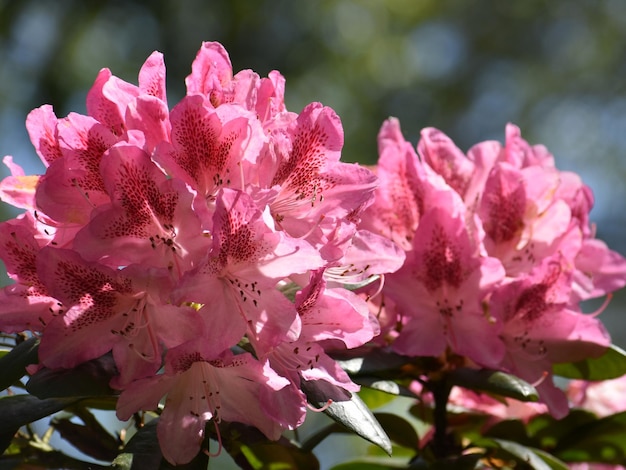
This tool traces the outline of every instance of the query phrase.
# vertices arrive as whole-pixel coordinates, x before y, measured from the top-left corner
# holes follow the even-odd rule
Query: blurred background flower
[[[289,109],[298,112],[311,101],[320,101],[336,110],[342,119],[346,136],[343,160],[372,163],[377,159],[376,135],[383,120],[390,116],[399,117],[406,138],[416,144],[421,127],[434,126],[448,134],[464,150],[484,139],[503,140],[505,123],[513,122],[520,126],[525,140],[546,145],[555,156],[559,169],[579,172],[596,195],[596,204],[591,216],[598,225],[598,236],[622,254],[626,253],[626,213],[622,207],[626,197],[626,15],[626,4],[620,0],[582,0],[578,2],[535,0],[521,2],[442,0],[322,0],[314,2],[294,2],[287,0],[189,0],[183,3],[169,0],[100,1],[62,0],[57,2],[0,0],[0,155],[10,154],[31,173],[43,171],[23,126],[28,111],[45,103],[53,104],[58,117],[73,111],[84,113],[86,93],[101,67],[108,67],[121,78],[136,83],[138,68],[154,49],[165,53],[170,107],[182,97],[189,66],[203,40],[220,41],[229,52],[235,71],[249,67],[263,76],[276,68],[287,78],[286,101]],[[618,311],[626,296],[618,294],[603,319],[609,325],[618,344],[626,345],[626,331],[620,331]],[[10,217],[10,209],[2,204],[0,218]]]

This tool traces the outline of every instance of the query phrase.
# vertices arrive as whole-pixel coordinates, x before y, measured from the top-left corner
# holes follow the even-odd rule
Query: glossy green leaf
[[[522,421],[515,419],[507,419],[498,422],[492,426],[489,427],[484,434],[486,437],[499,439],[513,441],[526,445],[531,445],[534,443],[528,436],[527,429]]]
[[[4,452],[9,445],[14,435],[20,427],[48,416],[62,410],[68,406],[77,402],[77,398],[64,398],[40,399],[36,397],[28,395],[13,395],[0,398],[0,451]]]
[[[157,438],[156,427],[158,423],[158,418],[147,423],[137,431],[126,445],[122,453],[116,457],[112,464],[112,468],[123,470],[141,470],[158,469],[162,460],[162,456]]]
[[[104,396],[113,395],[117,393],[108,386],[112,377],[117,373],[112,356],[109,354],[94,360],[83,363],[72,369],[54,370],[43,368],[36,372],[30,379],[26,387],[27,391],[40,398],[98,396]]]
[[[496,446],[507,454],[519,461],[528,465],[535,470],[552,470],[552,467],[542,458],[533,449],[512,441],[497,439],[492,439]]]
[[[38,363],[38,354],[39,338],[30,338],[17,345],[9,352],[0,358],[0,390],[4,390],[15,383],[26,374],[25,368],[29,365]]]
[[[535,388],[525,381],[513,375],[499,371],[495,371],[487,369],[480,369],[460,368],[450,372],[449,379],[451,384],[474,390],[493,393],[501,396],[508,397],[527,402],[534,402],[538,400],[538,394]]]
[[[389,413],[375,413],[375,417],[393,442],[401,446],[411,449],[417,450],[419,445],[419,437],[413,426],[405,419],[395,414]]]
[[[572,379],[582,379],[592,381],[607,380],[617,378],[626,374],[626,351],[612,344],[602,356],[572,363],[567,363],[555,364],[553,367],[553,373],[559,376]]]
[[[567,464],[553,455],[549,453],[539,449],[533,449],[534,453],[535,453],[549,466],[551,470],[570,470]]]
[[[378,378],[360,376],[357,381],[361,385],[390,395],[401,396],[412,398],[420,398],[416,394],[406,387],[392,380],[382,380]]]
[[[366,387],[362,387],[358,394],[361,399],[365,403],[367,407],[371,409],[375,409],[385,405],[392,401],[396,399],[396,396],[385,392],[370,388]]]
[[[380,447],[391,455],[391,441],[372,413],[357,394],[352,394],[323,380],[311,381],[302,380],[301,386],[310,403],[319,408],[326,407],[324,413],[356,434]]]
[[[367,348],[362,348],[333,354],[333,357],[342,368],[349,374],[353,376],[380,376],[386,372],[392,370],[397,370],[408,363],[413,359],[387,351],[384,351],[378,348],[371,349]]]

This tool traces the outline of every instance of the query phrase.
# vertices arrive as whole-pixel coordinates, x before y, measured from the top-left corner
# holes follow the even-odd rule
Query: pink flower
[[[163,456],[174,465],[188,463],[201,449],[206,422],[212,419],[216,426],[222,421],[239,422],[257,427],[270,439],[277,439],[284,428],[272,417],[272,413],[280,415],[282,411],[264,397],[270,396],[284,388],[289,383],[272,371],[267,362],[259,362],[248,353],[234,355],[228,350],[217,356],[207,351],[207,341],[194,341],[168,351],[164,373],[134,382],[122,392],[117,405],[117,414],[120,419],[127,421],[137,410],[154,410],[163,396],[167,397],[156,429]]]
[[[86,105],[88,114],[110,129],[110,131],[123,140],[127,140],[127,131],[132,130],[140,130],[144,136],[146,152],[151,153],[159,142],[168,138],[169,127],[165,80],[165,67],[162,54],[155,51],[146,61],[139,72],[139,86],[132,85],[111,74],[108,69],[102,69],[87,96]]]
[[[171,290],[169,275],[166,270],[147,270],[135,265],[118,271],[99,264],[84,261],[75,251],[45,247],[39,253],[37,260],[37,276],[63,308],[45,325],[39,350],[41,362],[49,368],[70,368],[88,360],[97,358],[112,350],[120,376],[115,379],[115,383],[122,386],[137,378],[145,377],[156,372],[161,367],[161,357],[165,347],[174,347],[194,337],[194,329],[199,320],[196,311],[190,307],[178,307],[168,304],[163,295]]]
[[[39,277],[37,271],[37,258],[43,244],[37,240],[34,221],[26,214],[21,218],[0,223],[0,256],[4,262],[7,273],[16,283],[5,287],[0,292],[0,300],[2,307],[0,311],[0,331],[9,333],[25,331],[41,331],[62,308]]]
[[[338,161],[343,143],[343,130],[339,118],[332,109],[325,107],[318,103],[312,103],[306,107],[286,129],[281,129],[285,134],[285,140],[273,140],[276,161],[265,158],[259,164],[259,186],[277,189],[277,193],[268,204],[278,227],[295,237],[307,236],[314,244],[322,234],[311,231],[313,226],[323,227],[320,223],[324,219],[332,221],[331,228],[335,226],[338,220],[344,219],[365,205],[371,200],[376,180],[374,175],[367,169]]]
[[[192,208],[192,195],[180,180],[168,178],[152,161],[147,153],[138,147],[121,142],[108,150],[100,167],[104,182],[104,188],[111,201],[93,210],[90,222],[75,236],[74,249],[87,259],[98,260],[112,267],[123,266],[141,262],[144,266],[163,267],[170,269],[179,277],[198,262],[208,249],[210,241],[203,233],[200,220]]]
[[[221,105],[231,103],[241,105],[246,109],[255,113],[263,123],[269,122],[276,116],[285,111],[284,98],[285,79],[276,71],[270,72],[268,78],[261,78],[251,70],[243,70],[233,76],[233,69],[227,52],[222,45],[216,42],[204,42],[192,64],[192,72],[185,80],[188,95],[200,94],[208,99],[212,106],[217,108]]]
[[[597,356],[603,353],[610,343],[609,336],[599,320],[579,312],[577,307],[570,305],[571,273],[567,271],[565,261],[559,255],[546,259],[529,275],[518,279],[502,286],[495,291],[491,300],[492,314],[504,324],[500,335],[506,346],[506,355],[502,363],[504,369],[531,383],[536,383],[540,396],[555,417],[562,417],[568,413],[568,405],[564,393],[552,383],[552,363],[571,362]]]
[[[437,207],[426,212],[421,219],[413,240],[413,251],[409,252],[404,266],[396,273],[387,276],[384,292],[395,302],[397,312],[405,321],[399,336],[393,344],[394,349],[401,354],[420,356],[439,356],[448,346],[456,353],[467,357],[484,366],[494,366],[499,363],[504,352],[502,343],[497,336],[499,327],[485,310],[483,303],[492,290],[504,278],[504,271],[498,259],[480,256],[468,232],[462,214],[457,207]]]
[[[360,227],[389,238],[406,251],[412,250],[415,232],[422,216],[430,208],[438,205],[441,201],[453,198],[453,192],[441,177],[437,175],[419,159],[414,149],[403,137],[398,119],[392,118],[384,122],[378,135],[379,161],[376,170],[379,181],[372,204],[365,210]]]
[[[213,222],[213,245],[208,255],[194,270],[186,274],[174,295],[178,302],[194,302],[202,305],[200,312],[205,318],[211,332],[213,345],[219,351],[239,342],[247,331],[267,344],[277,344],[289,338],[294,339],[299,335],[301,325],[295,307],[276,287],[279,281],[290,275],[321,267],[323,263],[317,252],[305,241],[293,239],[281,232],[273,230],[272,221],[267,212],[261,212],[252,198],[245,193],[224,188],[217,199]]]
[[[200,95],[192,95],[184,98],[173,109],[170,117],[172,124],[171,143],[165,142],[158,148],[154,157],[172,176],[180,178],[196,190],[205,205],[207,200],[212,201],[221,187],[244,189],[252,178],[252,167],[266,139],[256,118],[240,107],[228,105],[213,109],[208,101]]]

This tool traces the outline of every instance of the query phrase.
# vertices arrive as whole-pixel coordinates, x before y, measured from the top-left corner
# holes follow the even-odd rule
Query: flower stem
[[[434,410],[434,433],[432,445],[432,450],[435,456],[440,459],[450,456],[453,452],[453,445],[447,432],[448,423],[447,418],[447,404],[449,396],[451,390],[451,386],[445,378],[429,382],[428,386],[433,395],[435,405]]]

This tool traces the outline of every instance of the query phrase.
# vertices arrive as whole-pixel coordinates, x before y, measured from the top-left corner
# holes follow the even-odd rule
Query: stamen
[[[241,183],[241,191],[244,192],[245,192],[245,182],[242,162],[240,160],[237,164],[239,168]]]
[[[78,183],[77,179],[72,177],[71,182],[72,186],[77,189],[80,195],[91,207],[95,209],[95,204],[90,200],[88,195],[86,191],[84,191]]]
[[[380,281],[379,286],[375,293],[371,294],[366,297],[366,301],[369,301],[374,298],[378,296],[382,292],[384,285],[385,278],[384,274],[379,275]]]
[[[218,449],[216,453],[213,453],[209,452],[208,447],[207,449],[203,449],[203,452],[209,457],[218,457],[221,453],[223,446],[222,442],[221,435],[218,424],[215,419],[211,420],[213,421],[216,433],[218,445]]]
[[[326,403],[322,407],[318,408],[315,407],[311,404],[307,402],[306,407],[312,411],[317,412],[322,412],[328,409],[333,402],[333,400],[332,399],[328,399]]]
[[[613,293],[608,293],[602,305],[595,311],[589,314],[588,315],[594,318],[600,315],[608,306],[613,296]]]
[[[536,387],[540,385],[548,376],[549,375],[548,371],[543,371],[542,376],[536,381],[530,384],[531,385],[534,387]]]
[[[311,235],[319,225],[325,217],[322,213],[319,218],[317,222],[318,223],[313,224],[309,231],[303,235],[299,237],[296,238],[301,239],[305,239]]]

